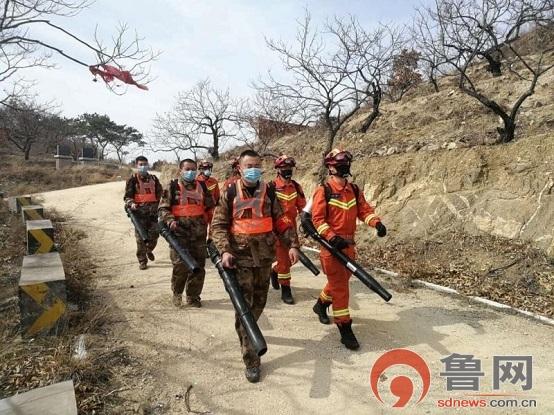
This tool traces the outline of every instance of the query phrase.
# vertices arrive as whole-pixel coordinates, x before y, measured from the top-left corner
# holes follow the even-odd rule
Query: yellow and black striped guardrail
[[[44,210],[43,206],[32,203],[31,196],[16,196],[8,198],[9,209],[13,212],[21,214],[26,225],[27,237],[27,254],[23,259],[19,284],[19,298],[21,329],[23,336],[29,336],[58,334],[67,322],[67,306],[65,272],[60,255],[56,250],[54,239],[54,229],[51,221],[43,218]]]
[[[46,220],[29,220],[26,222],[27,232],[27,255],[38,254],[42,254],[56,251],[56,248],[54,242],[54,231],[53,226],[50,220]]]
[[[28,220],[43,220],[44,218],[44,209],[42,205],[36,205],[32,205],[22,206],[21,213],[22,211],[22,218],[24,223]]]
[[[21,328],[25,336],[34,336],[40,334],[57,334],[66,323],[66,312],[67,308],[66,301],[65,273],[59,253],[55,252],[45,254],[24,256],[19,284],[20,296]]]

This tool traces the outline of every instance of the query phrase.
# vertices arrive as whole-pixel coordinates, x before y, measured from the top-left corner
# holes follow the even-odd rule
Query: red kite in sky
[[[89,69],[94,76],[98,75],[107,83],[112,82],[115,78],[127,84],[134,85],[143,90],[148,90],[147,86],[139,84],[134,80],[130,72],[121,70],[113,66],[105,64],[95,65],[89,66]]]

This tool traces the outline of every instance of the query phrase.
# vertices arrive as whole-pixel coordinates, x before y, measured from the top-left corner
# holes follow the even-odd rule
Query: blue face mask
[[[203,171],[204,176],[209,177],[212,175],[212,171],[208,169]]]
[[[195,170],[188,170],[184,172],[183,171],[182,176],[183,180],[190,182],[194,181],[196,177],[197,173],[197,171]]]
[[[250,183],[256,183],[260,178],[262,174],[262,170],[259,168],[248,168],[243,170],[243,176],[244,180]]]
[[[149,170],[149,166],[147,165],[142,165],[137,168],[140,175],[145,175],[147,174]]]

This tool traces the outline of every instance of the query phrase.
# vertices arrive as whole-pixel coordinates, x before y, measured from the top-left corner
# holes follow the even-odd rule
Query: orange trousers
[[[320,254],[320,259],[323,270],[327,277],[327,283],[320,294],[320,299],[323,303],[332,304],[334,322],[338,324],[349,322],[351,321],[349,310],[349,281],[352,273],[341,263],[327,250],[322,248]],[[355,259],[356,251],[352,244],[341,251],[352,259]]]
[[[276,247],[276,254],[277,264],[272,269],[277,273],[280,286],[281,285],[290,286],[291,280],[291,275],[290,271],[291,267],[291,264],[289,256],[289,248],[282,244],[280,240],[277,240]]]

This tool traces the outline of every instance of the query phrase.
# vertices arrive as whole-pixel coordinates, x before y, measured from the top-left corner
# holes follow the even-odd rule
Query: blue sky
[[[368,0],[308,0],[304,1],[288,0],[275,1],[263,0],[150,0],[98,0],[78,16],[56,20],[85,39],[91,39],[97,24],[101,35],[108,39],[118,22],[125,22],[146,39],[144,43],[163,53],[152,65],[151,74],[155,79],[146,92],[131,86],[123,97],[112,94],[99,82],[91,82],[92,77],[86,68],[56,57],[57,69],[34,69],[25,72],[25,78],[38,81],[35,89],[42,101],[55,101],[63,113],[70,116],[86,112],[107,113],[114,121],[131,125],[148,135],[155,114],[169,109],[177,92],[190,87],[198,81],[207,77],[219,88],[230,87],[232,95],[246,96],[250,94],[249,82],[277,64],[276,58],[266,49],[264,37],[292,39],[296,29],[296,19],[302,18],[307,7],[316,24],[334,16],[355,15],[364,26],[371,27],[380,22],[409,23],[414,9],[421,2],[406,0],[372,1]],[[95,63],[92,58],[66,39],[48,32],[42,32],[41,36],[74,53],[87,62]]]

